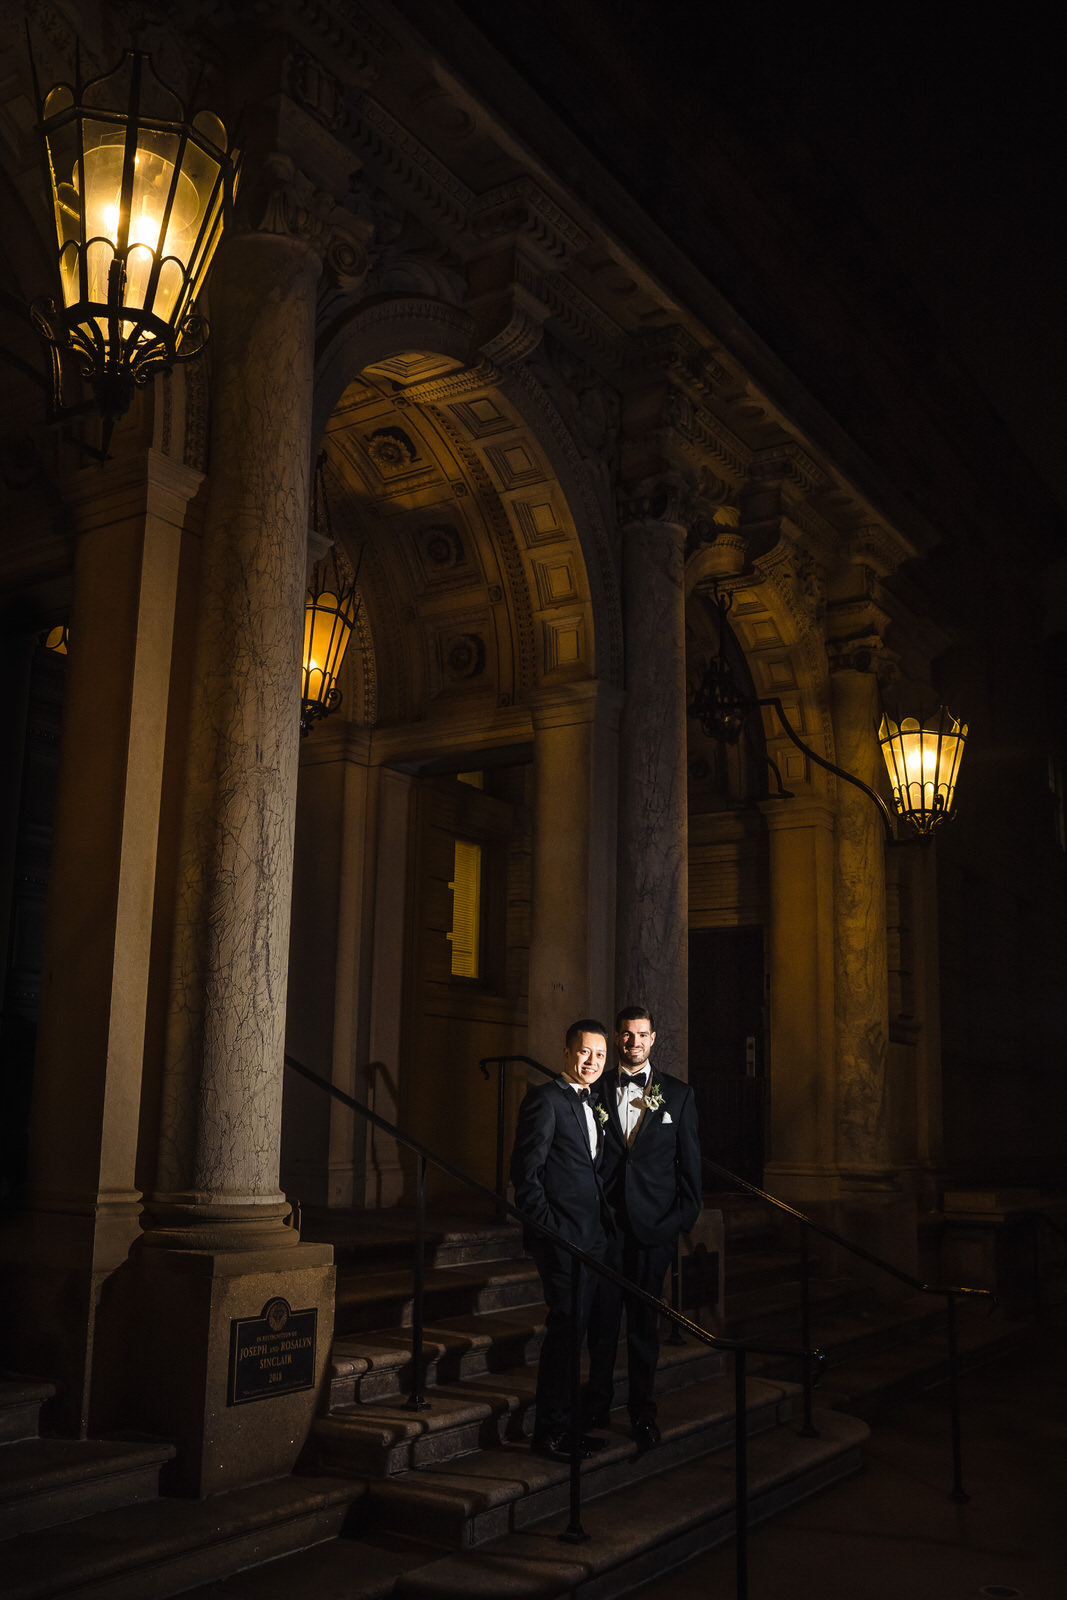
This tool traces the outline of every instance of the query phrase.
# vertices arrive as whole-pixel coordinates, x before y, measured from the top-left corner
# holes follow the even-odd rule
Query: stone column
[[[876,804],[853,785],[839,779],[835,874],[835,915],[837,1078],[837,1161],[842,1175],[861,1185],[893,1186],[887,1094],[888,1010],[884,825]],[[831,704],[837,765],[874,787],[880,758],[876,735],[878,704],[877,679],[873,672],[843,666],[831,674]]]
[[[231,1330],[278,1299],[316,1316],[316,1385],[328,1352],[332,1325],[332,1251],[299,1243],[279,1181],[285,1012],[298,748],[316,296],[321,259],[283,196],[270,206],[265,229],[225,239],[212,283],[214,354],[210,493],[206,512],[157,1179],[142,1264],[146,1348],[170,1380],[141,1395],[144,1423],[180,1443],[178,1478],[184,1489],[203,1494],[288,1471],[299,1451],[316,1401],[313,1387],[242,1405],[232,1404]]]
[[[371,930],[366,909],[374,874],[367,850],[369,733],[333,717],[303,743],[296,822],[295,867],[288,985],[287,1038],[290,1054],[355,1098],[365,1100],[366,1027],[359,1033],[365,998],[364,969]],[[290,1195],[309,1205],[350,1208],[363,1197],[367,1128],[361,1118],[299,1077],[287,1075],[285,1083],[285,1121],[282,1151],[282,1178]]]
[[[688,918],[684,550],[685,530],[679,523],[644,519],[630,523],[622,533],[626,692],[620,730],[616,1004],[648,1004],[657,1023],[656,1059],[673,1073],[687,1077],[688,1019]]]
[[[567,1025],[582,1015],[598,1016],[610,1029],[613,995],[616,835],[615,831],[619,697],[616,691],[596,682],[582,682],[557,691],[544,691],[533,700],[535,779],[529,1001],[529,1054],[557,1069]]]
[[[30,1139],[28,1207],[6,1227],[5,1252],[15,1259],[14,1281],[18,1310],[10,1325],[9,1361],[60,1381],[56,1418],[62,1428],[82,1433],[121,1421],[109,1408],[107,1371],[121,1365],[121,1330],[107,1320],[131,1244],[140,1234],[141,1197],[135,1179],[163,762],[180,547],[190,501],[202,481],[200,475],[152,450],[97,471],[82,470],[61,487],[77,535],[69,660],[51,866]]]
[[[834,813],[829,804],[821,799],[796,798],[785,803],[767,800],[761,807],[767,825],[770,887],[768,929],[769,1108],[766,1183],[769,1189],[800,1205],[826,1200],[835,1190],[835,1042]]]

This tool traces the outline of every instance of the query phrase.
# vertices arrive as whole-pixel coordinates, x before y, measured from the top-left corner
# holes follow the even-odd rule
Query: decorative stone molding
[[[589,235],[548,194],[535,179],[526,173],[484,194],[474,192],[372,96],[365,95],[351,107],[350,128],[372,168],[390,173],[412,198],[413,203],[449,227],[453,233],[479,243],[502,243],[519,238],[545,268],[558,270],[590,243]]]
[[[798,545],[782,541],[770,552],[756,559],[755,565],[758,575],[770,583],[782,601],[800,636],[809,638],[820,630],[826,609],[826,600],[822,574],[814,558]]]
[[[475,237],[502,242],[511,237],[520,238],[526,248],[532,250],[546,267],[557,268],[564,266],[591,243],[590,235],[551,198],[531,176],[525,174],[475,200],[472,195],[471,227]]]
[[[755,482],[790,484],[807,494],[828,489],[833,481],[798,442],[790,441],[783,444],[777,444],[755,452],[751,458],[750,475]]]
[[[357,291],[367,276],[370,264],[367,246],[373,229],[370,224],[339,205],[330,193],[316,187],[288,154],[275,150],[263,157],[248,209],[255,218],[251,232],[292,238],[306,243],[322,257],[330,284],[343,295]]]
[[[532,410],[561,454],[569,473],[565,491],[580,501],[587,538],[583,542],[587,577],[593,594],[596,625],[598,676],[615,686],[623,682],[623,649],[620,594],[615,556],[608,530],[607,513],[600,503],[593,480],[586,467],[571,430],[551,396],[527,362],[510,370],[508,381],[520,390],[526,402],[525,410]]]
[[[716,506],[701,494],[699,486],[688,476],[680,472],[668,470],[645,479],[620,491],[618,499],[619,524],[624,527],[636,522],[647,521],[679,525],[685,529],[690,540],[696,543],[711,543],[717,536],[719,529],[715,522]]]

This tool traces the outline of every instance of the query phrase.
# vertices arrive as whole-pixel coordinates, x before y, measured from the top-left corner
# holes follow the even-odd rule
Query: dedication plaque
[[[232,1319],[227,1405],[236,1405],[309,1389],[314,1386],[317,1308],[293,1311],[285,1299],[280,1297],[269,1300],[258,1317]]]

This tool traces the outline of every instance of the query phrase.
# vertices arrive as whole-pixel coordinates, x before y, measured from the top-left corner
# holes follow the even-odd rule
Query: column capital
[[[320,258],[343,293],[353,292],[362,285],[370,269],[369,246],[374,230],[373,222],[365,216],[358,216],[339,204],[332,193],[318,186],[287,152],[274,149],[254,159],[253,173],[246,185],[248,197],[242,209],[242,225],[234,237],[287,239],[303,245]]]

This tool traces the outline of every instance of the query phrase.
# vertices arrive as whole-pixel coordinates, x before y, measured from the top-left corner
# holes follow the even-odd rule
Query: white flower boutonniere
[[[647,1111],[655,1113],[662,1105],[664,1098],[660,1084],[651,1084],[644,1097],[644,1105]]]
[[[596,1105],[594,1109],[602,1129],[608,1121],[608,1112],[602,1105]]]

